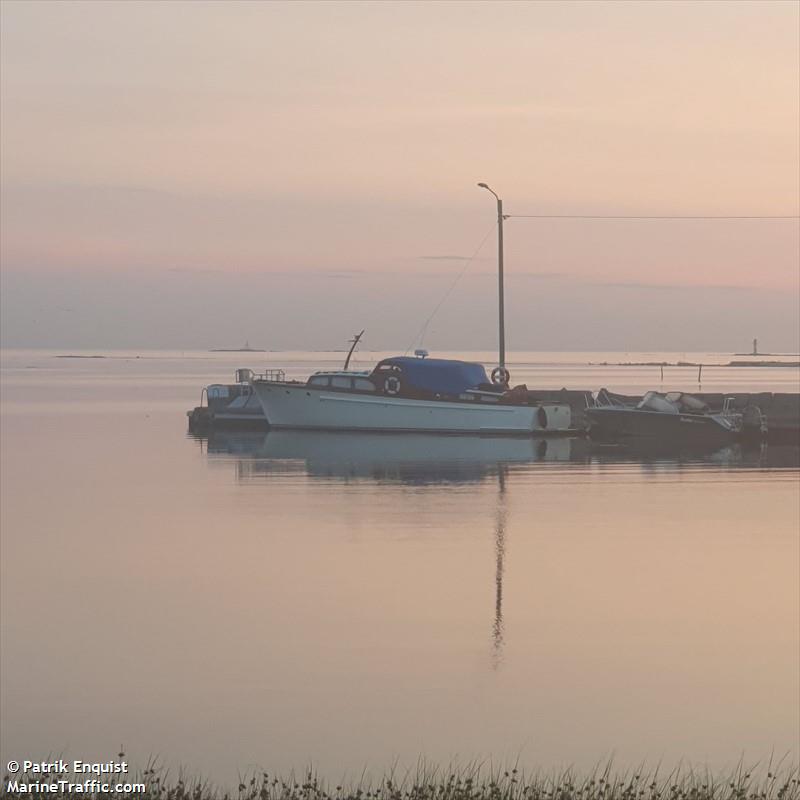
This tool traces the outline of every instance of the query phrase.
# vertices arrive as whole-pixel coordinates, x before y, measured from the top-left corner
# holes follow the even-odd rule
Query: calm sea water
[[[2,761],[58,754],[84,759],[113,757],[121,745],[135,764],[154,756],[225,783],[252,765],[283,771],[313,762],[329,777],[427,760],[517,759],[527,766],[590,765],[613,754],[619,765],[685,759],[718,768],[775,754],[798,761],[800,663],[800,459],[796,448],[725,448],[709,453],[662,451],[625,454],[582,441],[243,433],[199,439],[187,435],[185,415],[206,383],[229,380],[235,367],[282,367],[293,377],[340,362],[341,354],[106,353],[103,359],[62,359],[43,351],[6,351],[2,367]],[[586,366],[588,362],[690,361],[723,364],[731,357],[717,354],[514,354],[510,360],[514,381],[547,388],[697,389],[697,368],[666,368],[662,387],[658,367]],[[707,367],[703,373],[703,390],[799,391],[798,370]],[[381,355],[363,353],[365,368]]]

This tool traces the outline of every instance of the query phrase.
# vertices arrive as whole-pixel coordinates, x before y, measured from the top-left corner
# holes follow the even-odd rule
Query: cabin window
[[[329,378],[326,376],[316,376],[310,378],[308,382],[308,386],[314,386],[321,387],[329,385]]]
[[[365,391],[375,391],[375,387],[373,383],[369,380],[360,378],[354,378],[353,381],[353,386],[356,390]]]
[[[337,388],[351,388],[352,384],[352,380],[348,377],[335,376],[331,378],[331,386]]]

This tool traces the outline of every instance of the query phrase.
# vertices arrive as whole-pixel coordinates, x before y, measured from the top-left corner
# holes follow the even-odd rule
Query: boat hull
[[[254,381],[253,386],[271,428],[332,430],[525,435],[564,432],[570,430],[571,414],[568,404],[549,404],[541,406],[528,406],[416,399],[311,389],[307,386],[265,381]]]
[[[705,440],[726,441],[735,437],[738,431],[734,425],[727,423],[717,415],[689,414],[670,414],[640,409],[602,408],[604,407],[586,409],[591,437],[602,439],[622,439],[630,437],[660,439]]]

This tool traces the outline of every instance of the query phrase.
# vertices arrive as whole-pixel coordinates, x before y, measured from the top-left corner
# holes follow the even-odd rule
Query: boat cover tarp
[[[679,409],[676,404],[660,393],[653,391],[648,391],[637,405],[637,409],[649,411],[653,411],[670,414],[680,414]]]
[[[483,364],[455,360],[408,357],[385,358],[378,366],[393,365],[401,368],[404,381],[419,389],[442,394],[457,394],[489,382]]]

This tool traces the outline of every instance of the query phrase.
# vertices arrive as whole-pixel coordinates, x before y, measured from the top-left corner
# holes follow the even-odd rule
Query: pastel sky
[[[494,200],[475,183],[486,180],[502,195],[509,214],[800,215],[800,4],[793,2],[243,2],[3,2],[1,6],[2,340],[7,347],[208,347],[250,344],[277,349],[340,347],[355,329],[367,328],[367,346],[404,350],[476,252],[428,328],[425,343],[431,349],[492,349],[496,341]],[[756,335],[765,350],[797,352],[800,320],[800,223],[796,220],[675,221],[518,220],[506,222],[508,341],[510,349],[743,350]]]

